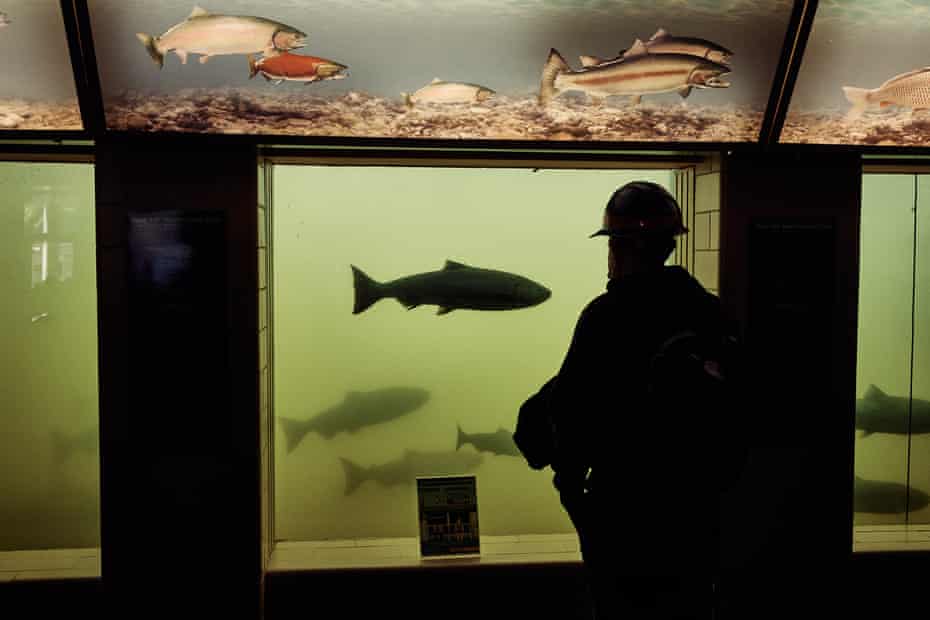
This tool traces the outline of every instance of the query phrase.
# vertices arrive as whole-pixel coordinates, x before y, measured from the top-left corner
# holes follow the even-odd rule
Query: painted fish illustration
[[[309,432],[315,432],[328,439],[341,432],[353,433],[363,428],[387,422],[412,412],[424,405],[430,399],[430,393],[425,389],[405,387],[392,387],[365,392],[349,391],[342,402],[321,412],[308,420],[298,420],[285,417],[279,417],[286,440],[287,451],[292,452]]]
[[[478,433],[466,434],[459,425],[458,428],[456,450],[458,450],[464,445],[469,444],[473,446],[480,452],[488,452],[499,455],[522,456],[513,440],[513,432],[500,427],[496,432],[490,433]]]
[[[846,119],[853,120],[859,117],[868,108],[876,106],[881,108],[893,105],[909,107],[915,110],[930,109],[930,67],[923,67],[891,78],[875,89],[870,89],[847,86],[842,87],[847,100],[854,105],[847,114]]]
[[[914,511],[927,507],[930,503],[930,496],[916,488],[911,487],[908,499],[908,486],[898,483],[863,479],[856,475],[854,483],[854,512],[860,512],[886,514],[900,514],[909,510]]]
[[[586,67],[621,60],[628,57],[637,55],[636,50],[639,44],[643,45],[648,53],[659,54],[671,53],[692,55],[702,57],[715,63],[726,64],[733,55],[732,51],[714,42],[705,39],[694,37],[681,37],[673,36],[663,28],[659,28],[644,44],[638,38],[630,49],[621,51],[617,57],[610,59],[602,59],[595,56],[580,56],[582,65]]]
[[[294,54],[287,52],[282,52],[263,57],[257,60],[251,55],[248,56],[250,72],[250,79],[259,73],[267,80],[280,84],[285,81],[296,81],[310,83],[318,81],[342,79],[348,77],[346,71],[348,67],[334,61],[319,57]]]
[[[640,102],[643,95],[670,92],[677,92],[683,97],[687,97],[693,88],[726,88],[731,84],[720,78],[732,71],[729,67],[700,57],[683,54],[649,54],[640,41],[633,49],[636,53],[618,61],[573,71],[557,50],[551,49],[542,72],[539,96],[539,103],[544,106],[562,91],[579,90],[596,99],[614,95],[629,95],[634,106]]]
[[[8,15],[4,12],[0,12],[0,27],[4,27],[11,24],[12,23]]]
[[[487,310],[509,310],[534,306],[543,302],[551,296],[551,291],[542,285],[522,276],[502,271],[472,267],[461,263],[448,260],[442,270],[417,274],[382,283],[373,280],[353,264],[355,296],[353,314],[359,314],[381,299],[394,297],[409,310],[421,305],[439,305],[437,315],[443,315],[458,309]]]
[[[212,14],[196,5],[189,17],[157,37],[142,33],[136,35],[145,47],[152,59],[161,69],[164,65],[164,55],[173,50],[185,65],[189,53],[201,54],[199,61],[204,64],[214,55],[271,53],[299,48],[305,45],[307,35],[296,28],[261,17]]]
[[[884,433],[902,435],[909,434],[930,434],[930,401],[888,395],[874,385],[870,385],[863,398],[856,401],[856,429],[864,431],[863,438],[875,433]]]
[[[387,486],[411,483],[415,482],[417,476],[450,475],[460,475],[474,470],[483,462],[483,455],[467,451],[425,452],[406,450],[401,458],[383,464],[363,467],[346,458],[340,458],[346,477],[345,495],[350,495],[366,481],[373,480]]]
[[[496,93],[487,87],[475,84],[444,81],[437,77],[429,84],[421,88],[412,94],[401,93],[406,106],[410,108],[419,103],[437,103],[441,104],[481,102],[493,97]]]

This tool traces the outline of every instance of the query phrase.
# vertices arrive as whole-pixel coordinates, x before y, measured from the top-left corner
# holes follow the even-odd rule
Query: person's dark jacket
[[[716,515],[715,483],[709,477],[708,455],[740,438],[721,437],[719,426],[705,423],[715,412],[696,411],[689,405],[686,393],[675,396],[663,410],[657,410],[646,397],[650,359],[662,342],[673,334],[688,329],[710,338],[721,337],[733,329],[723,316],[718,298],[705,290],[689,273],[680,267],[666,267],[658,271],[610,280],[606,292],[592,301],[581,313],[567,354],[550,390],[558,455],[552,465],[557,489],[576,527],[591,521],[582,511],[610,511],[609,525],[645,538],[663,528]]]

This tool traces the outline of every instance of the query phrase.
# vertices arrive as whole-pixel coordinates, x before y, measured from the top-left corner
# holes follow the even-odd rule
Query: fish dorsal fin
[[[887,395],[883,391],[873,384],[871,384],[867,390],[865,395],[865,399],[872,400],[877,400],[887,398]]]
[[[583,67],[591,67],[599,65],[605,62],[605,60],[599,57],[595,56],[589,56],[583,55],[579,57],[580,61]]]
[[[444,315],[449,313],[453,311],[453,308],[441,306],[437,311],[437,315]]]
[[[435,76],[431,82],[431,84],[436,84],[442,82],[442,81],[440,78],[436,77]]]
[[[633,44],[624,54],[625,57],[638,56],[648,54],[648,50],[644,42],[640,39],[636,39]]]
[[[879,90],[888,86],[900,80],[920,74],[926,72],[930,72],[930,67],[924,67],[917,69],[892,77],[882,84],[875,90]]]
[[[465,264],[450,260],[447,259],[445,264],[443,270],[449,270],[468,269],[469,267]]]
[[[210,15],[209,11],[199,6],[195,5],[188,19]]]
[[[670,33],[663,28],[660,27],[652,37],[650,37],[649,41],[653,41],[671,36]]]

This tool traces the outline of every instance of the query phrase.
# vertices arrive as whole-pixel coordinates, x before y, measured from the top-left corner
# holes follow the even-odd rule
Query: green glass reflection
[[[499,428],[512,433],[519,405],[559,368],[580,310],[606,286],[607,244],[587,236],[599,227],[604,203],[615,188],[633,179],[644,179],[674,187],[670,171],[632,171],[278,166],[274,168],[273,227],[275,462],[276,539],[303,540],[417,536],[414,475],[473,473],[477,475],[482,533],[490,535],[573,533],[553,489],[550,471],[534,472],[499,439]],[[521,275],[552,290],[551,297],[528,307],[503,311],[455,310],[438,316],[435,304],[408,310],[394,299],[382,299],[355,315],[352,264],[378,283],[441,269],[447,260]],[[382,423],[343,433],[320,421],[314,425],[304,421],[333,410],[359,412]]]
[[[906,514],[907,454],[907,399],[910,393],[913,280],[913,213],[915,197],[915,178],[911,175],[868,175],[863,177],[861,223],[858,356],[857,369],[857,430],[855,448],[855,523],[859,525],[904,523]]]
[[[0,163],[0,256],[0,276],[7,290],[0,303],[0,341],[6,354],[0,358],[0,422],[3,428],[0,450],[4,456],[0,477],[0,551],[48,548],[94,547],[99,545],[99,485],[97,427],[98,398],[93,166],[81,164]]]

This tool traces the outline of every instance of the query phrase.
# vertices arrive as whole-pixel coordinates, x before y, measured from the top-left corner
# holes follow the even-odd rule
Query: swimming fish
[[[479,453],[454,451],[444,452],[423,452],[407,449],[399,459],[382,464],[363,467],[346,458],[340,458],[346,477],[345,495],[349,495],[367,480],[374,480],[384,485],[389,486],[415,482],[417,476],[452,475],[460,475],[476,469],[483,461],[483,456]]]
[[[348,67],[334,61],[319,57],[294,54],[287,52],[282,52],[255,60],[252,54],[248,56],[250,72],[250,79],[260,73],[265,79],[279,84],[285,81],[296,81],[308,83],[327,80],[343,79],[347,77],[346,71]]]
[[[660,28],[643,44],[649,53],[675,53],[692,55],[702,57],[716,63],[726,64],[733,55],[732,51],[714,42],[702,38],[673,36],[663,28]],[[614,62],[636,54],[634,49],[641,41],[637,38],[633,46],[626,50],[621,51],[617,57],[610,59],[602,59],[595,56],[581,56],[580,59],[583,66],[587,67],[610,62]]]
[[[875,105],[882,108],[892,105],[897,105],[911,108],[915,110],[930,109],[930,67],[925,67],[895,76],[886,81],[875,89],[870,89],[847,86],[842,87],[847,100],[854,105],[847,114],[846,119],[853,120],[859,117],[866,109]]]
[[[200,63],[206,63],[213,55],[271,53],[299,48],[305,46],[307,34],[293,27],[261,17],[212,14],[196,5],[189,17],[157,37],[142,33],[136,35],[145,47],[152,59],[162,69],[164,65],[164,54],[173,50],[185,65],[189,53],[201,54]]]
[[[328,439],[341,432],[353,433],[363,428],[387,422],[409,413],[419,408],[429,400],[431,394],[425,389],[406,387],[392,387],[365,392],[349,391],[342,402],[327,409],[307,420],[299,420],[278,416],[286,439],[287,451],[291,452],[297,447],[307,433],[312,431]]]
[[[898,483],[873,480],[860,478],[857,474],[854,481],[854,512],[859,512],[883,514],[899,514],[909,511],[916,511],[930,505],[930,496],[912,486],[909,494],[907,485]]]
[[[467,444],[474,446],[480,452],[488,452],[499,455],[522,456],[513,440],[513,432],[500,427],[495,433],[478,433],[466,434],[459,425],[458,428],[456,450]]]
[[[643,95],[670,92],[677,92],[683,97],[687,97],[693,88],[725,88],[731,85],[720,77],[731,72],[729,67],[700,57],[684,54],[650,54],[640,40],[632,49],[635,53],[619,61],[589,67],[576,71],[571,68],[557,50],[551,49],[541,75],[539,98],[540,105],[545,105],[561,92],[571,90],[579,90],[597,99],[612,95],[630,95],[632,104],[639,104]]]
[[[481,102],[493,97],[496,93],[487,87],[475,84],[444,81],[437,77],[429,84],[421,88],[412,94],[402,93],[406,107],[411,108],[418,103],[460,103]]]
[[[864,431],[863,438],[874,433],[882,433],[902,435],[909,434],[930,434],[930,401],[920,399],[889,395],[874,385],[870,385],[862,399],[857,399],[855,408],[856,412],[855,428]]]
[[[458,309],[485,310],[509,310],[534,306],[548,299],[552,292],[542,285],[522,276],[502,271],[472,267],[461,263],[448,260],[442,270],[417,274],[382,283],[372,279],[355,266],[351,266],[354,279],[355,296],[353,314],[359,314],[381,299],[394,297],[409,310],[421,305],[439,305],[438,315],[443,315]]]

